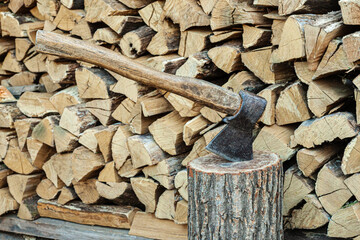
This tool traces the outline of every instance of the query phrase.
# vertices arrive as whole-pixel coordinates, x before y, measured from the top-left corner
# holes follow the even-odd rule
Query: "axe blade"
[[[230,161],[236,162],[241,161],[248,161],[253,159],[252,139],[253,141],[252,133],[254,126],[265,110],[266,104],[266,100],[252,93],[244,91],[240,91],[240,95],[242,99],[242,103],[240,109],[236,115],[224,119],[227,125],[206,147],[206,149]]]

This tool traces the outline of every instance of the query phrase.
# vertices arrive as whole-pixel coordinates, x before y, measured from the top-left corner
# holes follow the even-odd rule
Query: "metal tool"
[[[210,151],[221,156],[230,161],[241,161],[252,160],[253,155],[252,144],[252,130],[255,124],[262,114],[266,105],[266,100],[249,92],[243,91],[238,94],[216,85],[199,79],[178,76],[157,71],[143,65],[109,49],[88,43],[87,42],[55,33],[42,31],[38,31],[36,38],[36,49],[38,52],[60,56],[65,58],[87,62],[111,70],[128,78],[141,83],[168,91],[198,102],[213,109],[232,115],[224,119],[227,125],[210,143],[206,148]]]

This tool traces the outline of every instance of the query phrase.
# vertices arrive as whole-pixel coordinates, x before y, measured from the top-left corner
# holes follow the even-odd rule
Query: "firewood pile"
[[[243,90],[254,92],[268,101],[266,109],[254,133],[254,149],[258,151],[271,151],[278,154],[284,162],[284,199],[283,210],[285,229],[316,229],[327,225],[328,236],[347,238],[360,236],[360,127],[360,77],[357,64],[360,59],[360,2],[353,0],[303,0],[165,0],[11,0],[0,4],[1,33],[0,44],[0,215],[12,211],[18,211],[18,218],[32,220],[40,216],[88,224],[131,229],[130,234],[151,237],[174,236],[186,238],[188,192],[186,165],[195,158],[209,154],[205,147],[224,126],[222,119],[227,115],[175,94],[146,86],[115,73],[84,62],[77,62],[35,52],[36,30],[52,31],[84,40],[113,50],[159,71],[206,80],[236,92]]]

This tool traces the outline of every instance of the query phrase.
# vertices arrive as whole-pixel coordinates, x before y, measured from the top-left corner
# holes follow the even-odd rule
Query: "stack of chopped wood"
[[[285,168],[284,206],[285,226],[292,229],[315,229],[327,225],[329,237],[356,237],[360,235],[360,166],[358,145],[360,117],[360,77],[357,66],[360,59],[360,33],[355,25],[360,25],[360,2],[353,0],[330,1],[256,0],[159,0],[12,0],[0,4],[1,33],[0,44],[0,103],[0,215],[18,209],[18,217],[26,219],[34,219],[39,216],[58,218],[81,223],[130,228],[132,234],[159,238],[186,237],[187,209],[187,162],[209,153],[204,148],[224,126],[222,120],[226,115],[175,94],[148,87],[112,72],[89,64],[37,53],[34,45],[37,29],[51,31],[78,38],[109,48],[145,65],[164,72],[207,80],[236,92],[243,90],[251,91],[265,98],[268,104],[254,134],[254,150],[275,152],[283,159]]]

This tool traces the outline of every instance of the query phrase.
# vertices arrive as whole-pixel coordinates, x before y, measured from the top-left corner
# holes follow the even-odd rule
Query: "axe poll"
[[[70,59],[88,62],[115,72],[123,76],[146,85],[165,90],[182,96],[224,113],[231,115],[223,120],[228,124],[208,145],[206,149],[230,161],[243,161],[252,160],[253,156],[252,143],[252,131],[254,126],[264,111],[266,104],[266,100],[249,92],[242,91],[238,94],[226,89],[206,81],[198,79],[173,75],[157,71],[145,66],[109,49],[77,39],[50,32],[38,30],[36,37],[36,50],[39,52],[58,56]]]

